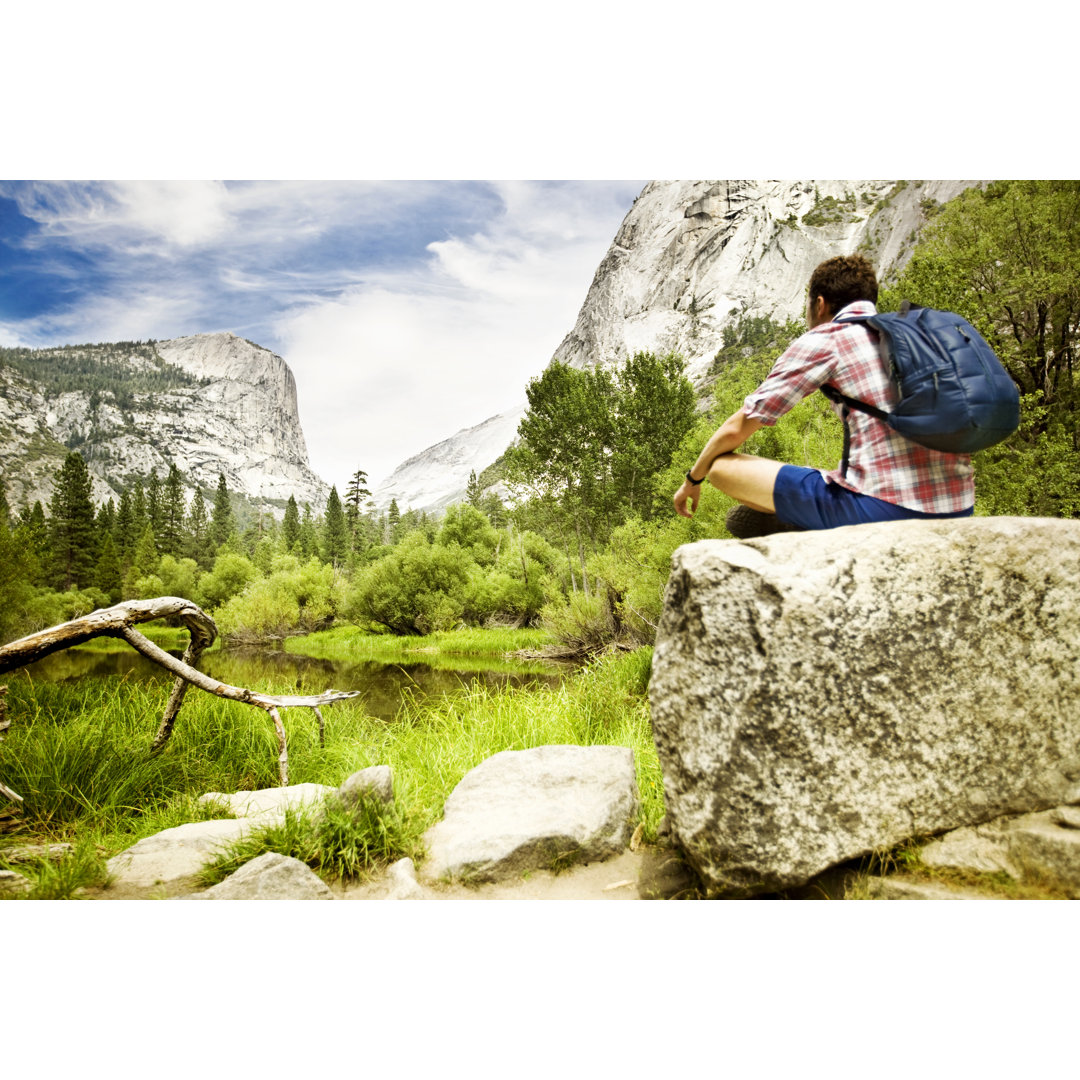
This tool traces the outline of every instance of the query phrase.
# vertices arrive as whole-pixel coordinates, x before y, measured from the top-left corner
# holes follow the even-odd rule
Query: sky
[[[302,425],[314,471],[341,489],[358,467],[376,484],[406,458],[455,433],[524,401],[527,380],[541,373],[564,336],[572,329],[596,269],[645,181],[282,181],[142,180],[134,181],[0,181],[0,346],[37,346],[168,338],[228,330],[283,355],[295,374]]]

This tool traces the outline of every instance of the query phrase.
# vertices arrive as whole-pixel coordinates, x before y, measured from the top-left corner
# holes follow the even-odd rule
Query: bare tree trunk
[[[150,751],[157,752],[167,744],[189,683],[215,695],[263,709],[273,719],[279,743],[279,775],[282,786],[288,783],[287,749],[284,729],[278,709],[285,707],[306,707],[314,709],[319,720],[321,741],[324,734],[323,718],[317,707],[359,696],[361,691],[329,691],[317,696],[274,696],[220,682],[199,671],[196,665],[203,652],[217,637],[214,621],[196,605],[182,598],[161,597],[152,600],[128,601],[28,636],[0,648],[0,674],[28,664],[52,653],[87,641],[96,636],[120,637],[143,655],[178,676]],[[192,638],[182,660],[176,659],[134,629],[134,624],[163,617],[180,619],[188,628]],[[0,785],[6,797],[19,797]]]

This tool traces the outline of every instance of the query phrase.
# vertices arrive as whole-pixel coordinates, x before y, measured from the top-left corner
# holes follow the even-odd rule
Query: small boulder
[[[303,861],[276,853],[270,852],[249,861],[220,883],[202,892],[183,898],[193,900],[334,900],[333,892]]]
[[[238,818],[275,817],[281,818],[286,810],[297,810],[304,806],[320,805],[325,796],[336,789],[326,785],[306,783],[252,791],[241,791],[231,794],[213,792],[202,795],[198,801],[202,803],[214,803]]]
[[[392,772],[388,765],[377,765],[360,770],[350,775],[337,790],[342,803],[348,807],[355,805],[363,797],[372,797],[386,804],[392,804],[394,797],[393,793]]]
[[[240,819],[225,819],[183,824],[144,838],[107,861],[107,871],[121,884],[144,887],[169,884],[194,875],[222,848],[239,839],[252,827],[251,822]]]
[[[31,882],[23,875],[11,870],[0,870],[0,899],[15,899],[28,893],[32,887]]]
[[[639,807],[633,756],[629,748],[609,746],[555,746],[497,753],[467,773],[446,801],[443,819],[424,834],[429,856],[422,871],[424,879],[457,878],[479,882],[504,880],[526,871],[606,858],[626,849]]]

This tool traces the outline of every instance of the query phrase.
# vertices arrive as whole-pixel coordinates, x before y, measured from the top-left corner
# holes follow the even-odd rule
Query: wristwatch
[[[705,476],[699,480],[694,479],[691,474],[691,471],[688,469],[685,475],[688,482],[692,485],[699,486],[704,482]]]

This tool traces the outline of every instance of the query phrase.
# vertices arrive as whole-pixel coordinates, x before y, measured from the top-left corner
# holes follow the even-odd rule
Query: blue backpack
[[[835,321],[864,323],[880,333],[879,349],[892,374],[900,399],[891,413],[842,394],[832,386],[822,386],[822,392],[832,401],[845,406],[844,472],[848,456],[847,410],[853,408],[881,420],[904,437],[930,449],[964,455],[995,445],[1012,434],[1019,425],[1019,390],[989,345],[973,326],[957,314],[913,305],[905,300],[898,312],[863,316],[847,316]]]

